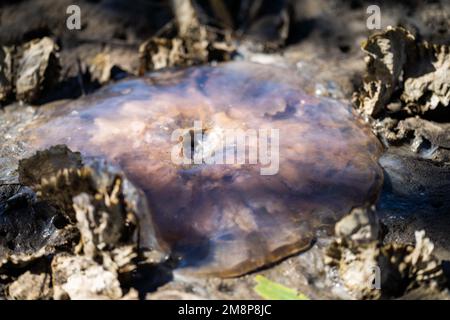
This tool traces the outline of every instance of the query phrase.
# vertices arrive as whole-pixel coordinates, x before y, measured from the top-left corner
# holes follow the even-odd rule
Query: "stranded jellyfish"
[[[57,144],[65,144],[74,151],[80,151],[83,155],[103,157],[122,168],[132,182],[144,191],[149,203],[160,239],[180,261],[179,267],[190,271],[227,277],[240,275],[308,248],[319,230],[325,230],[354,207],[375,200],[382,178],[382,172],[377,162],[382,146],[347,104],[338,101],[306,95],[301,89],[305,82],[295,72],[281,68],[244,62],[232,62],[215,66],[207,66],[157,72],[111,85],[95,94],[49,110],[42,110],[41,118],[25,132],[25,138],[34,149],[41,149]]]

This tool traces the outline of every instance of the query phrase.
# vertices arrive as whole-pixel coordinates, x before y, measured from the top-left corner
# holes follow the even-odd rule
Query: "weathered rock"
[[[15,185],[0,185],[0,267],[8,262],[15,264],[19,264],[34,260],[37,258],[54,252],[55,247],[66,244],[70,239],[74,237],[74,230],[65,221],[64,216],[53,207],[44,201],[37,199],[35,193],[30,189],[17,184]]]

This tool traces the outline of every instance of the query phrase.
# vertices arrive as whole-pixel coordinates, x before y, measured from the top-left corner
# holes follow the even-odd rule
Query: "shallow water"
[[[57,144],[66,144],[74,151],[80,151],[87,156],[101,156],[120,166],[134,184],[142,189],[148,198],[161,238],[180,259],[180,267],[185,270],[228,277],[242,274],[307,248],[319,229],[327,228],[352,208],[375,200],[382,182],[382,172],[377,162],[381,149],[379,142],[346,103],[307,95],[300,88],[306,84],[295,72],[286,69],[243,62],[232,62],[213,67],[198,67],[180,71],[169,71],[150,74],[145,77],[128,80],[109,86],[95,94],[60,107],[43,110],[38,118],[24,133],[22,139],[31,150],[38,150]],[[180,128],[192,132],[195,121],[202,121],[201,133],[206,137],[206,148],[216,156],[235,154],[233,150],[219,148],[217,142],[225,139],[223,129],[279,130],[279,167],[275,175],[262,175],[260,170],[267,165],[259,163],[221,164],[175,164],[171,157],[174,146],[180,145],[182,154],[187,148],[185,143],[171,140],[172,133]],[[249,153],[258,149],[258,143],[250,139],[246,148]]]

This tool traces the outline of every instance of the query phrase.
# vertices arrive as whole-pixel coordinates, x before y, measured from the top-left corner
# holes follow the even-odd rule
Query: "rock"
[[[36,194],[29,188],[16,184],[9,184],[5,185],[0,185],[0,235],[0,267],[8,262],[15,264],[20,264],[37,259],[37,258],[54,252],[55,247],[66,244],[70,239],[74,237],[74,230],[70,226],[66,224],[64,217],[53,207],[44,201],[37,199]]]

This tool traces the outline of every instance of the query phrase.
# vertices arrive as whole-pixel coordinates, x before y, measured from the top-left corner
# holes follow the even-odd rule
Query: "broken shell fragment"
[[[337,101],[306,95],[300,88],[306,84],[296,73],[280,68],[244,62],[230,62],[213,67],[207,66],[175,71],[163,71],[111,85],[95,94],[49,111],[43,111],[41,117],[24,132],[23,140],[32,148],[39,149],[62,143],[86,156],[103,157],[123,170],[129,180],[146,194],[160,242],[168,245],[174,255],[180,258],[180,271],[216,275],[224,277],[240,275],[308,248],[318,229],[330,226],[354,207],[373,201],[376,197],[382,180],[382,172],[377,162],[382,146],[348,105]],[[237,140],[230,144],[226,143],[227,132],[244,132],[251,136],[244,136],[244,157],[238,161]],[[262,131],[279,133],[262,139],[252,139],[251,132],[260,137]],[[181,153],[183,162],[175,162],[172,155]],[[205,154],[216,160],[222,158],[222,163],[201,157]],[[266,176],[263,171],[271,168]]]

